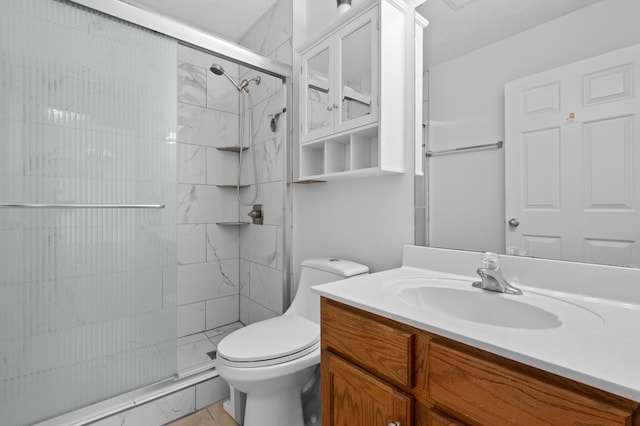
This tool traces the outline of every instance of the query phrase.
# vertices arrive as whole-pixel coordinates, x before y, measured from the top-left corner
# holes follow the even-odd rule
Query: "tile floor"
[[[165,426],[239,426],[224,410],[222,405],[223,401],[220,401],[194,413],[184,417]]]
[[[177,343],[178,373],[179,377],[185,377],[214,367],[214,361],[209,357],[208,353],[217,349],[217,345],[227,334],[244,326],[240,321],[234,323],[204,332],[178,338]]]

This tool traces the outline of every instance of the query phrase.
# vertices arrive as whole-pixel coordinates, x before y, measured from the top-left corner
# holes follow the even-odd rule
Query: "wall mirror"
[[[435,154],[425,158],[424,186],[417,177],[416,212],[416,242],[436,247],[515,254],[583,262],[640,267],[640,132],[638,90],[640,83],[640,48],[640,28],[633,17],[640,15],[640,4],[633,0],[524,0],[508,4],[500,0],[431,0],[416,9],[431,23],[424,32],[425,91],[424,96],[425,150]],[[504,147],[437,154],[446,151],[493,144],[504,140]]]

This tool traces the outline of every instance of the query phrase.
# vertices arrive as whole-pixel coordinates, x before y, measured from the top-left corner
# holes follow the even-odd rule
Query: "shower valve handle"
[[[256,224],[263,224],[263,218],[264,218],[261,204],[256,204],[254,205],[253,206],[253,210],[248,213],[248,217],[249,216],[253,219],[253,223]]]

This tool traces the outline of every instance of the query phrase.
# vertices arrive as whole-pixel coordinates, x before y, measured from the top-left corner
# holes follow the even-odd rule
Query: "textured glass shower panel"
[[[176,46],[173,40],[61,0],[1,0],[0,5],[0,203],[103,204],[166,204],[164,209],[0,208],[0,411],[3,424],[19,425],[30,424],[176,375],[175,135],[176,131]]]

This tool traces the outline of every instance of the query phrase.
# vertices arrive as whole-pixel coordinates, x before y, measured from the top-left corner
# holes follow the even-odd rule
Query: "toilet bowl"
[[[309,291],[312,286],[367,273],[367,266],[345,260],[324,258],[303,261],[298,288],[290,308],[281,316],[249,325],[228,335],[218,344],[216,367],[221,377],[233,388],[246,394],[244,426],[304,426],[302,398],[302,392],[317,375],[317,366],[320,360],[319,296]]]

